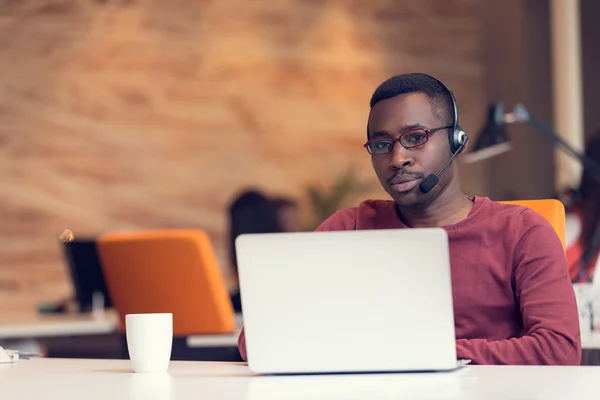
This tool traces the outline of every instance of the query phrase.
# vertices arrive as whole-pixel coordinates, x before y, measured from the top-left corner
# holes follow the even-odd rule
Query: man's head
[[[445,86],[434,78],[424,74],[406,74],[392,77],[381,84],[374,92],[370,102],[371,110],[367,127],[368,141],[366,145],[371,154],[373,167],[383,187],[400,206],[409,207],[425,206],[435,199],[449,187],[457,182],[453,164],[439,176],[439,182],[435,188],[426,195],[419,190],[419,184],[427,175],[438,173],[452,154],[448,133],[453,132],[454,123],[454,106],[452,96]]]

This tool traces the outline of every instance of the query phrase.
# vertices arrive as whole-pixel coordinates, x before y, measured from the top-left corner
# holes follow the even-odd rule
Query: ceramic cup
[[[155,313],[153,314],[126,314],[126,334],[129,356],[135,373],[152,373],[167,372],[171,356],[173,336],[173,315],[170,313]]]

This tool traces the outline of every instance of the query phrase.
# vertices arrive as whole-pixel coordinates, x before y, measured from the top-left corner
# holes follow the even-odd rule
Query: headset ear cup
[[[453,137],[452,143],[453,151],[454,152],[460,149],[461,150],[457,153],[459,154],[463,152],[464,152],[467,147],[468,143],[468,136],[464,130],[463,131],[462,127],[458,126],[456,131],[454,132]]]

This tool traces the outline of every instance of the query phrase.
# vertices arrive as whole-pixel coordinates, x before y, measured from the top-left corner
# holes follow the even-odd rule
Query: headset
[[[452,130],[448,132],[449,137],[449,141],[451,153],[461,154],[466,148],[468,140],[468,136],[458,122],[458,112],[457,103],[455,97],[453,93],[443,82],[436,78],[430,75],[427,75],[439,83],[447,92],[450,97],[452,105],[453,115],[453,126]]]

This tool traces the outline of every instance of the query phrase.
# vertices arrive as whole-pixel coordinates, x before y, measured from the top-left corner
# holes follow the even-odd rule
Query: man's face
[[[423,145],[409,149],[404,148],[400,143],[395,142],[392,151],[386,154],[372,155],[372,163],[375,171],[382,185],[400,207],[416,207],[427,204],[438,196],[441,191],[450,184],[454,176],[453,165],[449,166],[444,173],[439,176],[439,182],[430,193],[425,194],[420,191],[419,185],[426,176],[437,173],[447,161],[451,154],[448,139],[448,130],[444,129],[430,134],[428,141]],[[446,121],[442,121],[433,114],[430,99],[423,93],[411,93],[381,101],[373,107],[369,121],[370,140],[397,139],[403,134],[418,129],[433,129],[448,125]]]

